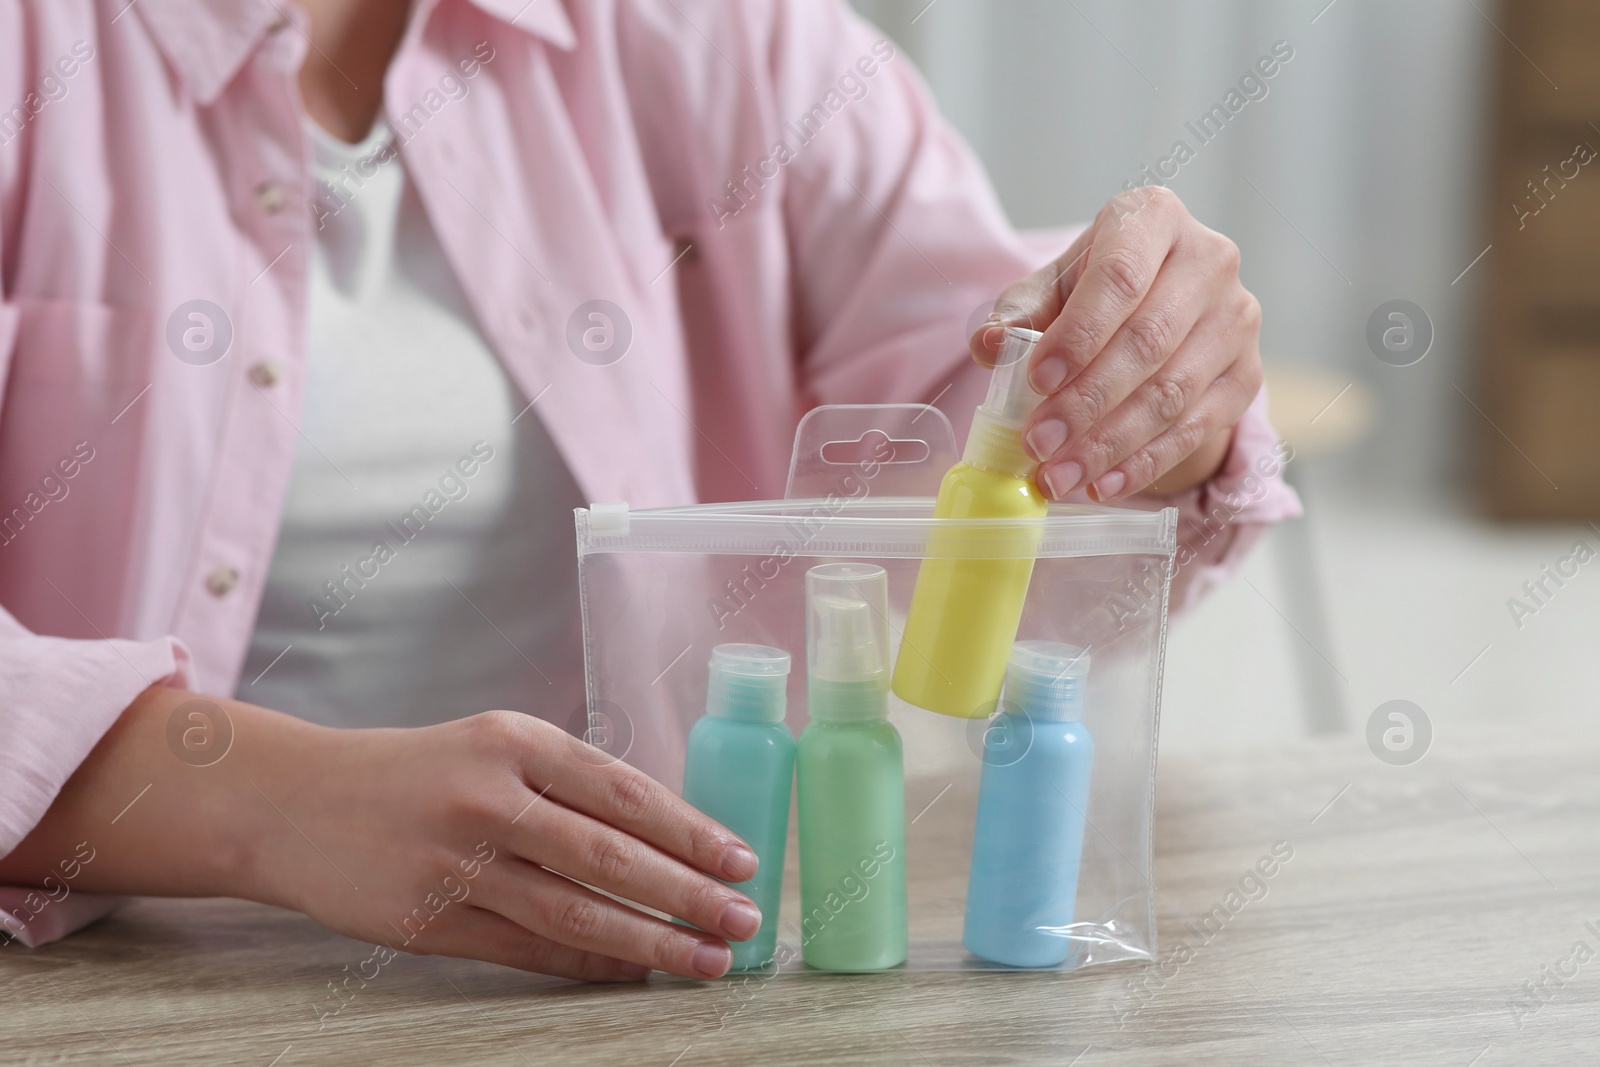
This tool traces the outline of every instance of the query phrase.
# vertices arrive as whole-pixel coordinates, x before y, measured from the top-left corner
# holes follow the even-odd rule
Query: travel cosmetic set
[[[764,923],[755,938],[733,945],[735,970],[763,967],[775,957],[792,787],[798,799],[801,953],[810,968],[848,972],[880,970],[903,964],[908,952],[904,770],[901,737],[888,720],[890,691],[912,707],[959,718],[984,719],[983,761],[966,894],[962,944],[982,960],[1017,967],[1057,967],[1069,958],[1094,747],[1082,719],[1090,656],[1084,649],[1057,641],[1016,639],[1048,507],[1033,482],[1034,463],[1021,446],[1021,425],[1039,399],[1026,384],[1027,357],[1040,334],[1008,328],[985,402],[977,409],[962,459],[944,475],[934,509],[934,519],[964,521],[930,531],[896,653],[891,638],[887,571],[866,562],[825,562],[805,572],[807,724],[796,741],[785,722],[791,655],[781,648],[749,643],[721,643],[711,650],[704,714],[690,730],[684,764],[683,797],[745,839],[761,860],[756,878],[736,886],[760,907]]]

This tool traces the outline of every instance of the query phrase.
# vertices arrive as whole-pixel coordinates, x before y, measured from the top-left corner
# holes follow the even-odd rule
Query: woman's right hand
[[[731,966],[727,940],[754,936],[762,917],[752,901],[716,879],[741,882],[755,874],[757,857],[742,841],[647,776],[539,719],[513,712],[494,711],[422,729],[327,731],[324,778],[276,801],[306,835],[280,836],[273,862],[285,872],[282,894],[297,908],[343,934],[407,951],[478,958],[533,971],[586,980],[636,980],[655,968],[691,978],[718,978]],[[587,887],[687,920],[699,930],[673,925]]]
[[[692,978],[720,977],[732,963],[725,939],[744,940],[757,932],[761,915],[746,897],[717,880],[744,881],[755,873],[757,859],[743,841],[640,772],[532,716],[500,710],[420,729],[333,730],[251,705],[157,686],[145,691],[101,740],[23,842],[0,861],[0,884],[37,885],[82,841],[95,851],[70,886],[73,891],[179,896],[236,896],[298,909],[340,933],[400,951],[469,957],[563,977],[601,981],[639,979],[655,968]],[[189,724],[208,721],[225,722],[230,742],[218,758],[195,759],[179,749]],[[670,923],[604,894],[684,919],[699,929]]]

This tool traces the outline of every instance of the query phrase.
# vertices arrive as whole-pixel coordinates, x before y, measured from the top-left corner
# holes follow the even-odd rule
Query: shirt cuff
[[[65,897],[53,900],[51,894],[57,890],[0,887],[0,929],[26,947],[32,948],[65,937],[115,910],[127,901],[127,897],[71,892]]]
[[[1293,449],[1279,437],[1268,421],[1266,391],[1262,389],[1236,425],[1230,447],[1217,473],[1206,483],[1158,502],[1179,508],[1178,539],[1169,608],[1174,613],[1189,609],[1205,592],[1235,576],[1255,543],[1270,525],[1304,514],[1297,492],[1283,479],[1283,470],[1294,457]]]
[[[14,849],[37,825],[73,773],[137,696],[152,683],[190,688],[195,682],[189,650],[173,636],[149,641],[66,639],[22,632],[0,643],[0,731],[5,737],[0,762],[0,857]],[[58,939],[114,910],[126,898],[73,892],[70,884],[78,865],[93,859],[79,854],[61,857],[60,869],[38,887],[0,887],[0,930],[30,947]]]

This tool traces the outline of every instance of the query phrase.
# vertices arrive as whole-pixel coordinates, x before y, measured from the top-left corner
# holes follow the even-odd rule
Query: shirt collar
[[[157,44],[198,102],[211,104],[242,67],[261,39],[270,32],[290,30],[304,32],[304,16],[291,0],[137,0],[136,9]],[[470,0],[480,9],[505,23],[531,33],[566,51],[576,47],[576,35],[561,0]],[[432,4],[423,4],[420,10],[430,13]]]
[[[193,96],[202,104],[212,103],[241,68],[261,38],[271,30],[287,28],[291,19],[300,17],[298,9],[279,8],[270,0],[140,0],[135,8],[157,44]]]
[[[576,47],[575,32],[562,0],[471,0],[477,7],[508,24],[532,33],[563,50],[569,51]]]

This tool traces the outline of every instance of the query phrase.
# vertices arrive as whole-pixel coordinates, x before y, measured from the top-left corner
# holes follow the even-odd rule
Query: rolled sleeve
[[[1294,458],[1292,449],[1280,439],[1268,420],[1266,391],[1263,387],[1235,427],[1229,451],[1217,473],[1210,480],[1186,492],[1151,502],[1179,508],[1178,543],[1169,606],[1174,613],[1186,610],[1210,589],[1234,577],[1256,542],[1270,525],[1302,515],[1302,506],[1296,491],[1283,479],[1283,467]]]
[[[0,720],[4,725],[5,743],[0,752],[0,853],[8,854],[42,818],[69,777],[123,712],[143,690],[155,684],[193,685],[189,653],[173,636],[146,642],[115,639],[85,641],[30,634],[6,614],[4,621],[10,633],[0,638]]]
[[[0,610],[0,725],[5,743],[0,748],[0,855],[8,854],[38,824],[73,773],[136,697],[151,684],[193,687],[194,679],[188,650],[172,636],[149,641],[107,639],[77,640],[31,634],[8,614]],[[16,940],[30,947],[63,937],[113,910],[124,898],[72,892],[68,882],[68,895],[56,899],[33,887],[0,887],[0,926]]]
[[[69,889],[69,896],[54,901],[40,889],[0,886],[0,928],[25,947],[35,947],[65,937],[115,910],[127,901],[127,897],[80,893]]]

